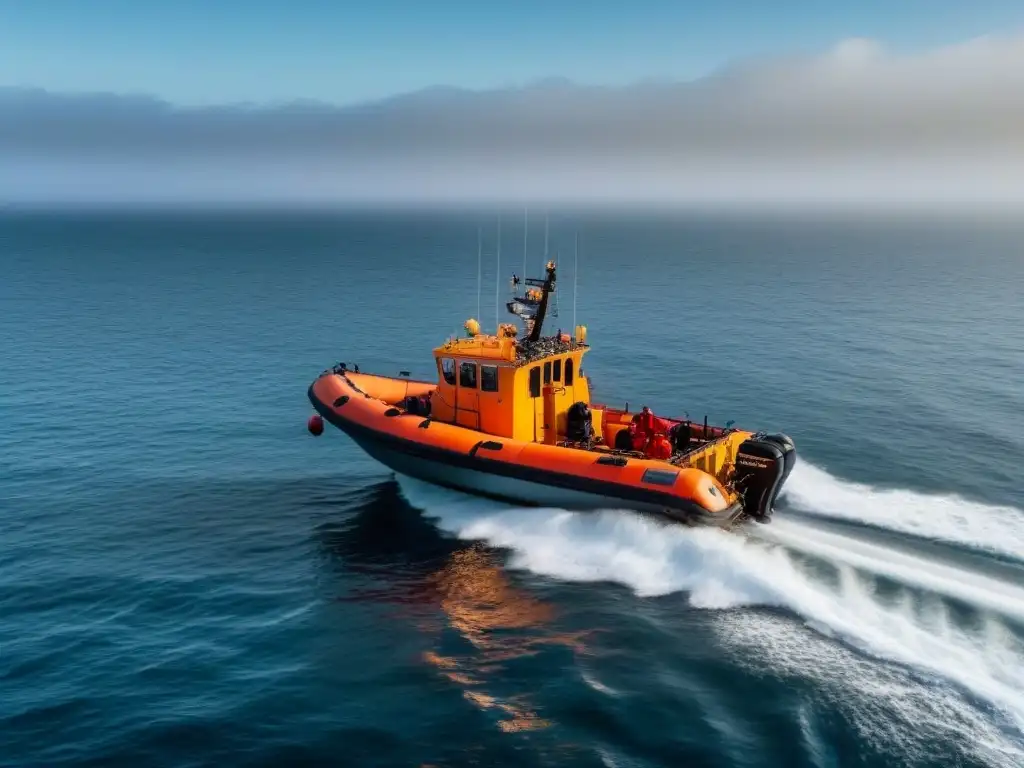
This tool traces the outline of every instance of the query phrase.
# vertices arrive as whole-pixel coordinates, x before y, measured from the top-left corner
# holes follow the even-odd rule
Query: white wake
[[[880,489],[868,485],[840,480],[821,469],[799,459],[782,493],[782,498],[799,509],[820,516],[863,523],[924,538],[952,543],[1024,560],[1024,510],[1004,506],[988,505],[951,495],[931,495],[900,489]]]
[[[485,501],[403,478],[400,485],[406,498],[460,538],[484,541],[511,550],[510,566],[565,580],[618,582],[642,597],[683,592],[694,607],[720,609],[748,606],[778,606],[798,616],[806,627],[748,612],[721,614],[724,644],[753,643],[779,666],[814,647],[823,666],[842,646],[947,683],[928,694],[934,721],[1010,760],[1024,760],[1019,737],[1011,742],[961,696],[964,690],[1003,712],[1006,726],[1024,737],[1024,640],[1013,624],[1024,621],[1024,588],[950,565],[819,529],[809,524],[780,518],[768,526],[756,526],[749,535],[663,525],[633,513],[611,510],[583,514],[554,509],[524,509]],[[803,473],[793,475],[800,504],[810,511],[845,509],[845,518],[879,524],[882,519],[901,531],[898,521],[905,511],[912,520],[935,499],[903,491],[855,493],[860,487],[836,479],[821,470],[806,466]],[[1004,521],[1012,510],[966,502],[970,513],[955,513],[948,498],[936,525],[918,527],[915,533],[995,546],[993,518]],[[841,669],[808,667],[804,673],[835,679],[858,672],[847,684],[878,697],[864,674],[879,682],[878,664],[868,665],[851,650],[851,659]],[[958,620],[944,595],[973,607],[970,621]],[[888,597],[877,588],[879,575],[909,586]],[[822,637],[843,640],[840,647]],[[915,727],[909,714],[907,728]]]

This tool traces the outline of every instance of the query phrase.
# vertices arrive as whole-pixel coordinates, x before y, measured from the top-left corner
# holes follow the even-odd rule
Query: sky
[[[623,0],[482,2],[478,0],[377,0],[359,3],[331,0],[0,0],[0,85],[41,87],[50,90],[151,94],[181,104],[308,99],[350,103],[438,85],[483,89],[519,85],[552,76],[589,84],[622,84],[646,78],[693,79],[739,58],[764,55],[807,54],[823,50],[848,37],[879,39],[895,50],[913,52],[985,34],[1024,28],[1024,4],[1019,0],[787,0],[781,3],[764,0]]]
[[[283,1],[0,0],[0,201],[465,201],[469,200],[807,203],[825,201],[1024,203],[1024,4],[1018,0],[861,0],[857,2],[726,0],[692,3],[645,0],[588,3],[376,2],[359,5],[319,0]]]

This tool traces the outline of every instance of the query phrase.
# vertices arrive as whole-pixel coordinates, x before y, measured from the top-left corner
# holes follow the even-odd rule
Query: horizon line
[[[141,200],[120,201],[72,200],[0,200],[0,214],[24,212],[60,213],[65,212],[170,212],[219,213],[223,212],[340,213],[454,213],[503,215],[524,210],[579,214],[617,212],[624,213],[731,215],[769,214],[792,215],[848,214],[895,215],[940,213],[944,215],[960,213],[972,219],[987,213],[999,218],[1004,215],[1019,216],[1024,210],[1024,200],[974,201],[944,200],[883,200],[859,201],[825,200],[759,202],[747,200],[724,201],[620,200],[557,200],[525,202],[521,200],[475,200],[406,199],[384,200],[365,199],[309,201],[228,199],[151,201]]]

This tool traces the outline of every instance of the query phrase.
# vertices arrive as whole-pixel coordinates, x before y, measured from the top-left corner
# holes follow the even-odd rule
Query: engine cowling
[[[795,465],[796,455],[794,442],[786,435],[780,433],[771,435],[759,435],[745,441],[740,445],[736,459],[735,486],[742,495],[744,510],[754,520],[761,523],[769,522],[774,511],[774,504],[785,482]]]

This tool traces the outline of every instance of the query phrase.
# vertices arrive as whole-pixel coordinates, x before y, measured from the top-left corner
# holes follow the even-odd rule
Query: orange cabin
[[[583,341],[586,329],[578,328],[576,341],[566,335],[548,340],[544,354],[527,357],[514,337],[514,325],[501,325],[497,335],[479,335],[476,321],[466,323],[471,336],[454,338],[433,351],[438,371],[438,385],[432,397],[432,417],[497,436],[530,442],[554,442],[566,433],[567,410],[576,402],[590,403],[589,381],[581,372],[582,356],[589,349]],[[594,427],[600,433],[600,413],[594,413]]]

